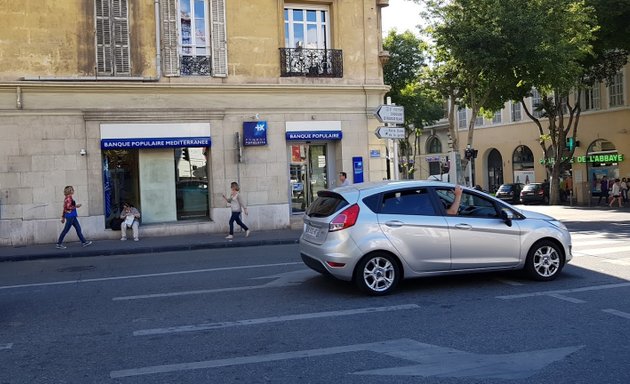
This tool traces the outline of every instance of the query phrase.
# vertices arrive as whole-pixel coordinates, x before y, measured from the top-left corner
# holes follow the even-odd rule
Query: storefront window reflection
[[[176,196],[177,216],[178,220],[196,219],[210,216],[209,215],[208,180],[207,167],[209,153],[207,148],[183,147],[185,148],[176,148],[174,152],[176,183]]]
[[[112,219],[119,216],[123,202],[127,202],[141,210],[141,206],[139,189],[138,164],[138,150],[108,150],[103,152],[103,170],[104,210],[106,221],[106,228],[110,228]]]

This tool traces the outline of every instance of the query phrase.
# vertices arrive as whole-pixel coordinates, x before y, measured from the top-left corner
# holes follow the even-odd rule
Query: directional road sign
[[[381,126],[383,127],[378,127],[375,133],[379,139],[405,139],[405,127],[387,127]]]
[[[378,109],[376,110],[375,115],[380,122],[385,123],[389,123],[404,124],[404,106],[386,105],[380,105]]]

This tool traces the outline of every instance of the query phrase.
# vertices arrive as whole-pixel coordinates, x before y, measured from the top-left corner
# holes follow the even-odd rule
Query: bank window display
[[[109,150],[103,151],[103,179],[105,224],[106,228],[112,228],[112,219],[119,218],[122,208],[123,203],[126,202],[134,206],[141,211],[141,207],[139,187],[138,162],[138,150],[132,150],[122,149],[120,150]]]
[[[291,199],[291,207],[292,213],[300,213],[305,211],[317,196],[317,192],[324,190],[330,187],[328,181],[327,173],[328,161],[326,144],[297,144],[289,146],[290,154],[290,177]]]
[[[186,147],[183,148],[176,148],[174,151],[177,220],[184,220],[204,218],[209,216],[208,169],[208,148]]]
[[[122,204],[127,202],[139,209],[143,214],[143,224],[209,218],[208,159],[209,149],[201,147],[186,147],[184,148],[133,149],[103,150],[103,180],[105,224],[106,228],[111,228],[112,219],[120,215]]]

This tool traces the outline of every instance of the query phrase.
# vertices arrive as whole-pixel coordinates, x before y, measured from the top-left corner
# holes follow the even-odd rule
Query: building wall
[[[254,230],[284,228],[290,224],[288,161],[285,123],[289,121],[341,121],[343,140],[333,143],[335,168],[330,177],[343,169],[351,174],[352,156],[363,156],[366,180],[383,178],[385,158],[369,159],[369,148],[385,148],[373,135],[378,123],[372,115],[387,89],[382,82],[382,70],[379,59],[380,43],[379,9],[374,0],[309,2],[331,6],[333,48],[343,50],[344,74],[342,78],[280,77],[279,48],[284,47],[283,1],[274,0],[246,1],[227,1],[228,77],[163,77],[157,80],[154,0],[129,0],[132,55],[132,76],[149,81],[95,81],[94,12],[93,1],[64,0],[60,1],[10,3],[0,10],[0,24],[10,27],[7,38],[0,39],[0,157],[0,246],[54,242],[62,227],[59,219],[64,186],[73,184],[77,201],[82,204],[79,214],[84,233],[90,239],[116,238],[120,233],[105,229],[103,175],[99,125],[115,123],[166,123],[205,122],[210,124],[212,142],[209,168],[210,220],[142,225],[142,236],[226,231],[229,213],[220,195],[228,192],[230,181],[239,180],[250,208],[247,222]],[[242,132],[243,121],[253,121],[256,117],[269,123],[268,146],[244,148],[242,162],[237,162],[236,132]],[[71,231],[67,241],[77,240]]]

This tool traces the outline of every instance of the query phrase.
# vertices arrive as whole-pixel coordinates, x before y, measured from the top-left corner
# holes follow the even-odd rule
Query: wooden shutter
[[[211,7],[210,11],[211,19],[211,49],[212,55],[211,59],[212,63],[212,76],[221,77],[227,77],[227,46],[225,6],[225,0],[211,0]]]
[[[161,20],[161,47],[163,76],[179,76],[180,74],[179,66],[178,47],[177,14],[177,0],[163,0],[160,2]]]
[[[114,43],[114,75],[123,74],[130,74],[130,58],[129,35],[128,10],[127,0],[112,0],[112,19]]]
[[[96,52],[97,70],[98,74],[104,74],[108,75],[112,73],[112,38],[110,14],[109,0],[95,0],[96,32]]]
[[[96,51],[97,73],[101,75],[130,75],[130,57],[129,34],[128,13],[127,0],[95,0],[96,32]]]

